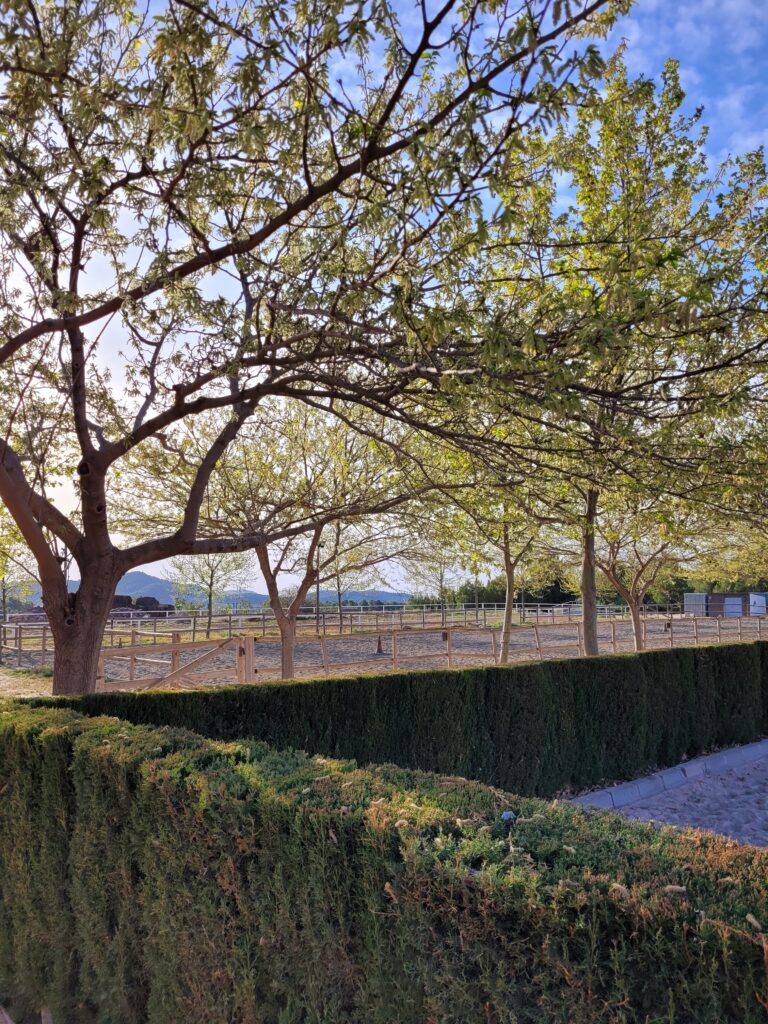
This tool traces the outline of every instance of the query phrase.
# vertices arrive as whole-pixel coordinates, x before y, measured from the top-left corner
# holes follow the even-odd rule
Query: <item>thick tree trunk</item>
[[[595,524],[597,516],[598,492],[590,489],[587,493],[587,503],[582,540],[581,595],[582,601],[584,654],[593,657],[599,653],[597,627],[597,603],[595,549]]]
[[[634,645],[635,651],[639,651],[644,650],[641,611],[641,607],[638,601],[631,599],[627,599],[632,621]]]
[[[296,622],[290,619],[285,619],[279,623],[281,638],[281,679],[286,680],[295,678],[294,659],[296,636]]]
[[[94,692],[105,625],[112,608],[112,602],[120,574],[116,570],[112,558],[95,562],[81,569],[83,577],[77,592],[70,594],[65,606],[43,593],[43,604],[46,611],[54,641],[54,662],[53,695]]]

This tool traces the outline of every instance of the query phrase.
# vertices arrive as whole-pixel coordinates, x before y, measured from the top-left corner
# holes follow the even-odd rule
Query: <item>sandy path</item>
[[[622,813],[631,818],[680,826],[686,826],[709,830],[756,846],[768,846],[768,757],[745,767],[732,769],[721,774],[707,775],[675,790],[633,803],[622,809]]]
[[[0,667],[0,698],[15,698],[41,696],[50,696],[52,687],[52,678],[18,673]]]

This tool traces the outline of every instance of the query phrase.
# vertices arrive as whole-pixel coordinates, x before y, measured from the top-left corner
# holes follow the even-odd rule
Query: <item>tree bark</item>
[[[582,605],[584,654],[588,656],[596,656],[599,652],[597,628],[597,603],[595,545],[595,525],[597,517],[598,492],[591,488],[587,493],[587,499],[582,541],[581,591]]]
[[[54,662],[53,695],[94,693],[106,622],[112,609],[113,598],[120,575],[112,558],[96,560],[80,568],[82,577],[78,591],[69,595],[66,602],[55,601],[43,591],[43,602],[54,641]]]
[[[644,650],[641,611],[640,603],[634,599],[627,599],[632,621],[634,645],[635,652]]]
[[[279,626],[281,637],[281,679],[286,680],[295,678],[294,657],[295,653],[296,631],[296,623],[293,619],[286,617],[279,621]]]
[[[505,601],[505,607],[503,623],[502,639],[500,659],[500,663],[504,664],[508,663],[513,613],[514,597],[514,566],[505,552],[505,574],[506,578]]]

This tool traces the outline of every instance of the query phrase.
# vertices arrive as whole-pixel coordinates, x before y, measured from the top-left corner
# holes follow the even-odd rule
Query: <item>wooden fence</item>
[[[180,629],[167,634],[135,629],[119,635],[117,643],[105,645],[100,656],[99,689],[109,689],[195,686],[219,682],[249,682],[279,677],[280,643],[276,636],[248,631],[238,635],[187,640]],[[331,635],[314,633],[297,637],[296,675],[336,675],[427,667],[459,667],[469,664],[497,664],[501,659],[502,631],[498,628],[473,625],[379,630]],[[730,619],[698,618],[647,619],[643,621],[643,647],[647,649],[758,640],[768,636],[768,628],[760,617]],[[557,624],[516,626],[509,635],[509,662],[582,655],[584,651],[581,621]],[[28,635],[19,645],[20,631],[12,636],[15,643],[2,646],[6,663],[29,667],[52,665],[53,652],[48,633],[40,628],[37,649]],[[630,622],[613,619],[598,623],[600,653],[618,653],[635,649]]]

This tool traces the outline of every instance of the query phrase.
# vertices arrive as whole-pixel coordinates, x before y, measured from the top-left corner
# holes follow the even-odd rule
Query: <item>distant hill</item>
[[[117,594],[131,597],[135,599],[142,596],[155,598],[162,604],[173,604],[173,587],[170,581],[142,571],[131,571],[122,578],[117,587]],[[372,589],[365,591],[350,591],[343,594],[343,601],[358,603],[364,601],[384,602],[388,604],[407,602],[411,595],[407,593]],[[236,601],[257,607],[267,602],[267,595],[250,590],[228,591],[224,601]],[[321,603],[336,603],[336,591],[321,589]],[[30,594],[29,601],[33,604],[40,604],[40,593],[38,587]],[[77,591],[79,580],[69,580],[69,591]]]

